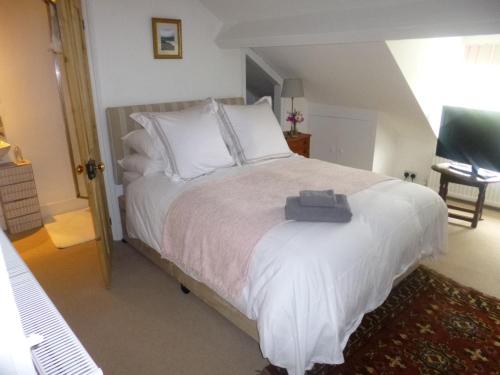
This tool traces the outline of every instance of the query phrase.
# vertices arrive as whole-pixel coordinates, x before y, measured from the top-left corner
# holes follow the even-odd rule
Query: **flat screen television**
[[[444,106],[443,109],[441,123],[436,151],[436,155],[449,159],[456,162],[466,164],[472,166],[472,173],[477,176],[479,169],[485,169],[491,171],[500,172],[500,112],[495,112],[448,106]]]

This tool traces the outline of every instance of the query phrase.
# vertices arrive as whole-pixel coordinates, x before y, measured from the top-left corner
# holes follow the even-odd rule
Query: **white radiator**
[[[33,362],[38,373],[42,375],[102,375],[102,371],[98,368],[46,294],[12,246],[2,248],[15,300],[20,316],[25,336],[36,335],[41,335],[44,339],[31,349]]]
[[[448,194],[451,197],[473,202],[477,201],[478,190],[477,188],[461,185],[450,183]],[[489,185],[486,192],[485,205],[500,208],[500,183]],[[428,186],[437,192],[439,189],[440,174],[434,171],[431,171],[428,181]],[[435,156],[433,160],[433,164],[448,162],[450,160]]]

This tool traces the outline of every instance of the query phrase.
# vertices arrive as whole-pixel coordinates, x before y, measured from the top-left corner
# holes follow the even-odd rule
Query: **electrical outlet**
[[[403,176],[405,181],[410,180],[411,180],[413,183],[417,176],[416,172],[406,170],[405,172],[404,170]]]

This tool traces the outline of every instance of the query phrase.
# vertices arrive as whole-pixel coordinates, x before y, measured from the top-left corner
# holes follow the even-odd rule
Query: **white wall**
[[[242,49],[242,58],[244,66],[246,67],[246,59],[249,58],[253,60],[253,61],[277,83],[274,87],[273,104],[273,109],[276,116],[281,123],[282,127],[286,130],[286,124],[283,123],[284,121],[283,117],[285,113],[283,107],[284,99],[281,99],[281,89],[283,82],[284,77],[283,77],[278,73],[261,57],[251,49]],[[246,74],[243,75],[243,87],[247,88],[246,87]]]
[[[500,84],[500,51],[500,39],[499,35],[483,37],[461,37],[389,41],[387,44],[433,130],[433,134],[421,134],[411,137],[401,133],[398,139],[398,156],[393,174],[399,177],[406,170],[417,172],[417,182],[427,184],[435,153],[436,139],[440,126],[442,107],[448,105],[500,111],[500,102],[498,92]]]
[[[390,125],[385,122],[385,113],[379,113],[378,116],[374,151],[373,162],[373,171],[384,175],[395,176],[395,166],[397,158],[397,140],[398,136],[395,130]]]
[[[414,182],[426,185],[429,175],[436,144],[436,138],[431,131],[425,132],[407,132],[402,130],[413,127],[403,124],[409,120],[409,119],[385,112],[378,112],[378,118],[377,137],[375,149],[374,171],[386,174],[398,178],[402,178],[405,171],[416,173],[416,178]]]
[[[86,13],[87,33],[93,78],[96,113],[101,150],[105,164],[111,165],[108,134],[106,126],[105,111],[106,107],[204,98],[208,97],[245,96],[243,73],[244,61],[241,50],[225,50],[218,48],[214,40],[222,24],[198,0],[86,0]],[[153,59],[151,17],[182,19],[183,59],[175,60]],[[121,239],[121,231],[118,207],[116,197],[122,190],[114,185],[111,168],[107,168],[105,178],[108,198],[113,224],[113,238]]]
[[[453,38],[424,39],[414,40],[388,41],[387,44],[427,118],[436,136],[439,131],[441,112],[442,106],[449,90],[456,90],[461,81],[459,69],[463,59],[463,46],[461,37]]]
[[[387,44],[433,129],[436,136],[439,131],[442,109],[443,105],[460,106],[488,110],[500,111],[500,100],[498,100],[498,88],[500,84],[500,51],[500,35],[488,37],[460,37],[389,41]]]
[[[421,109],[385,42],[383,43],[360,43],[271,47],[254,49],[278,74],[285,78],[299,78],[303,80],[305,94],[308,101],[328,105],[367,109],[395,114],[408,119],[401,126],[409,125],[401,131],[410,132],[431,132]]]
[[[429,175],[436,142],[435,137],[419,136],[412,134],[407,135],[398,132],[398,128],[407,129],[406,125],[401,125],[401,119],[388,113],[356,108],[327,105],[315,103],[309,103],[307,110],[309,131],[312,135],[311,140],[311,157],[358,168],[370,170],[398,178],[402,178],[404,171],[414,172],[417,176],[414,182],[426,185]]]
[[[405,136],[399,136],[397,139],[397,144],[395,164],[393,176],[400,178],[402,178],[404,172],[407,171],[416,173],[416,178],[414,182],[424,185],[427,185],[428,180],[431,170],[432,161],[435,153],[436,143],[436,138],[430,138],[425,139],[417,138],[413,138]]]
[[[246,101],[248,104],[252,104],[256,102],[259,98],[252,93],[252,92],[247,89],[246,90]]]
[[[311,140],[313,156],[326,160],[348,162],[353,166],[358,165],[400,178],[404,169],[416,172],[418,181],[424,183],[428,177],[430,165],[425,165],[421,161],[430,159],[434,153],[435,138],[427,120],[409,85],[388,46],[384,43],[361,43],[318,45],[290,46],[255,48],[255,52],[283,77],[298,77],[303,78],[306,100],[296,102],[298,108],[305,108],[306,120],[303,129],[309,129],[313,136]],[[342,130],[342,137],[350,144],[355,143],[364,144],[358,156],[349,153],[350,146],[344,147],[345,160],[340,157],[342,145],[332,147],[338,142],[339,130],[327,124],[336,123]],[[307,105],[307,101],[319,104],[331,114],[320,116]],[[360,123],[365,123],[367,113],[370,113],[371,129],[361,132]],[[349,119],[328,120],[328,117],[339,117],[339,108],[349,108],[341,114]],[[285,101],[283,111],[290,108],[289,101]],[[375,154],[369,155],[368,150],[372,150]],[[288,125],[282,124],[286,130]],[[373,130],[378,133],[373,136]],[[375,142],[372,146],[369,142]]]
[[[50,38],[48,18],[45,3],[39,0],[19,0],[15,1],[2,1],[0,7],[0,115],[3,120],[8,142],[20,146],[25,158],[32,161],[42,214],[45,216],[81,207],[86,201],[77,200],[73,182],[69,154],[57,85],[52,54],[49,50]]]

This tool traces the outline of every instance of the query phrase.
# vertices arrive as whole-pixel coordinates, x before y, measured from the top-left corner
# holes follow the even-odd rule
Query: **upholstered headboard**
[[[135,112],[167,112],[185,109],[200,103],[203,100],[195,100],[193,101],[188,101],[164,103],[126,106],[107,108],[106,111],[107,123],[109,132],[114,178],[116,184],[122,184],[122,171],[117,162],[130,152],[123,144],[121,138],[128,133],[142,127],[128,116]],[[244,104],[244,99],[241,97],[227,98],[217,99],[217,101],[226,104]]]

